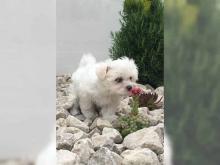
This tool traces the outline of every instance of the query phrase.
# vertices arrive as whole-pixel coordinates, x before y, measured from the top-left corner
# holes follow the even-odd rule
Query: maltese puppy
[[[99,114],[105,119],[111,122],[116,118],[115,114],[122,98],[129,95],[138,78],[138,72],[137,67],[134,60],[125,57],[115,60],[110,59],[103,62],[97,63],[95,58],[90,54],[88,54],[83,56],[80,62],[78,69],[74,72],[72,76],[73,84],[73,89],[76,95],[77,99],[78,106],[81,110],[82,114],[86,117],[87,122],[91,122]]]

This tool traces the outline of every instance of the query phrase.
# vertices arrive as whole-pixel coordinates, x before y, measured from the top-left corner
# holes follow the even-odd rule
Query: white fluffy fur
[[[97,107],[101,108],[101,114],[104,119],[111,121],[115,119],[115,113],[119,104],[121,100],[124,96],[129,95],[129,90],[128,92],[127,86],[133,86],[138,78],[138,72],[137,67],[132,59],[128,59],[126,56],[117,60],[112,60],[110,59],[103,62],[97,63],[95,58],[91,54],[87,54],[82,57],[79,67],[72,75],[73,85],[81,111],[86,118],[90,121],[94,119],[97,115]],[[118,83],[115,81],[117,78],[122,78],[123,80],[122,82]]]

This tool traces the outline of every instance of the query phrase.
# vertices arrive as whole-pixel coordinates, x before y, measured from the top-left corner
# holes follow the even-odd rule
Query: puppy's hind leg
[[[83,98],[81,97],[79,101],[80,108],[82,113],[86,118],[87,119],[83,122],[87,122],[85,123],[90,124],[95,118],[98,114],[97,113],[95,110],[95,106],[94,105],[91,101],[92,100],[88,100],[88,99],[83,97]]]
[[[80,114],[80,110],[78,100],[78,98],[74,103],[72,108],[69,110],[70,114],[74,116]]]

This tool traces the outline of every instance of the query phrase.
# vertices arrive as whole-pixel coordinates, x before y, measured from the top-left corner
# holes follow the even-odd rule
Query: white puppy
[[[77,97],[77,101],[81,110],[81,111],[86,118],[89,123],[98,115],[98,111],[102,117],[107,120],[112,121],[115,119],[115,113],[122,98],[125,96],[129,95],[129,91],[131,90],[135,83],[138,78],[138,71],[136,66],[133,60],[126,57],[121,58],[117,60],[108,60],[104,62],[97,63],[95,58],[89,54],[83,56],[79,65],[79,68],[73,73],[72,77],[73,83],[73,87]]]

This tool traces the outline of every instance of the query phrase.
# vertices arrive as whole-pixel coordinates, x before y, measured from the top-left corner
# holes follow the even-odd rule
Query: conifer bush
[[[125,56],[133,58],[138,66],[139,70],[139,82],[143,84],[149,84],[155,87],[163,85],[164,51],[164,43],[163,9],[163,3],[159,0],[125,0],[124,3],[122,12],[120,12],[121,17],[120,21],[121,25],[121,29],[117,32],[111,33],[113,42],[112,48],[111,46],[110,50],[110,54],[113,59],[116,59]]]

